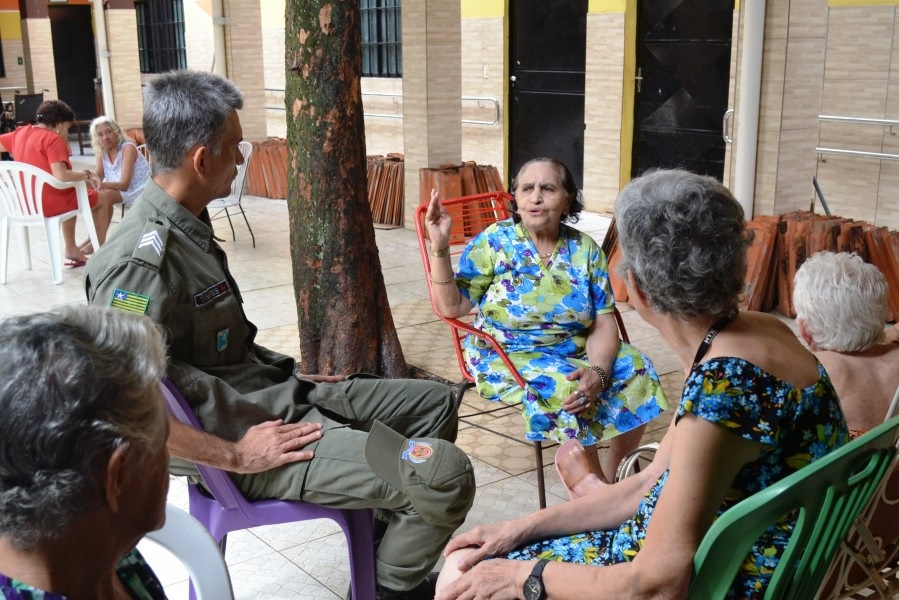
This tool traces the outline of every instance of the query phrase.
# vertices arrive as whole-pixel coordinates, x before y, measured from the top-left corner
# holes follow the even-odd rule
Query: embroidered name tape
[[[217,299],[230,292],[230,285],[224,280],[194,295],[195,306],[199,308]]]

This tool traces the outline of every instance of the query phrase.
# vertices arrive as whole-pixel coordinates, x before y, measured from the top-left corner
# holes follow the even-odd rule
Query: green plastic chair
[[[694,573],[688,597],[697,600],[711,600],[725,597],[752,545],[770,525],[789,512],[799,510],[794,531],[764,595],[766,599],[782,598],[811,599],[821,585],[842,540],[846,538],[853,522],[866,507],[886,473],[891,469],[896,453],[896,439],[899,434],[899,417],[895,417],[833,452],[735,505],[715,521],[705,536],[694,558]]]

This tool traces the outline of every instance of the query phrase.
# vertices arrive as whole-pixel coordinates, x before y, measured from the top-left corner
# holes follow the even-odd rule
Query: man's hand
[[[533,561],[527,561],[500,559],[496,559],[482,562],[456,580],[439,590],[435,596],[436,600],[451,600],[459,598],[475,600],[492,600],[521,597],[524,582],[528,577],[533,566]]]
[[[449,556],[453,551],[464,548],[471,548],[471,552],[465,554],[465,558],[456,565],[460,571],[468,571],[477,563],[486,558],[504,554],[520,546],[524,541],[521,530],[516,520],[481,525],[450,540],[444,551],[444,556]]]
[[[288,463],[313,459],[313,452],[300,450],[323,436],[321,423],[306,423],[284,424],[281,419],[258,424],[248,429],[243,438],[233,446],[235,453],[233,473],[259,473]]]

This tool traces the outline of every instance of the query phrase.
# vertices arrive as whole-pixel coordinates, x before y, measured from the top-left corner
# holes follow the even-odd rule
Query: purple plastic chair
[[[227,533],[261,525],[270,525],[323,518],[334,520],[341,528],[347,540],[351,578],[352,597],[357,600],[375,600],[375,569],[373,535],[373,512],[369,509],[336,509],[305,502],[270,499],[248,502],[225,471],[196,463],[208,493],[199,484],[189,483],[189,513],[207,528],[224,553]],[[173,382],[167,379],[160,385],[169,411],[180,422],[198,429],[203,429],[196,416]],[[191,599],[195,595],[191,587]]]

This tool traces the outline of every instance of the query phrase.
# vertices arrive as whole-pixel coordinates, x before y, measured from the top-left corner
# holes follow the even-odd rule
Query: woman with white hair
[[[0,562],[0,598],[57,600],[76,599],[166,598],[162,586],[134,547],[145,533],[163,526],[168,485],[167,418],[160,390],[160,379],[165,376],[166,356],[161,333],[149,318],[109,308],[71,306],[55,312],[13,317],[0,321],[0,415]]]
[[[797,312],[797,324],[801,336],[826,369],[836,389],[851,432],[864,432],[881,423],[899,383],[899,343],[884,343],[886,310],[887,284],[885,277],[875,266],[865,262],[857,254],[822,252],[814,255],[801,265],[794,279],[793,301]]]
[[[92,121],[90,127],[91,142],[96,158],[96,172],[101,181],[100,189],[109,190],[115,193],[116,197],[115,203],[124,203],[125,207],[129,207],[137,200],[150,177],[150,164],[133,141],[126,137],[119,125],[112,119],[106,116],[100,116]]]

